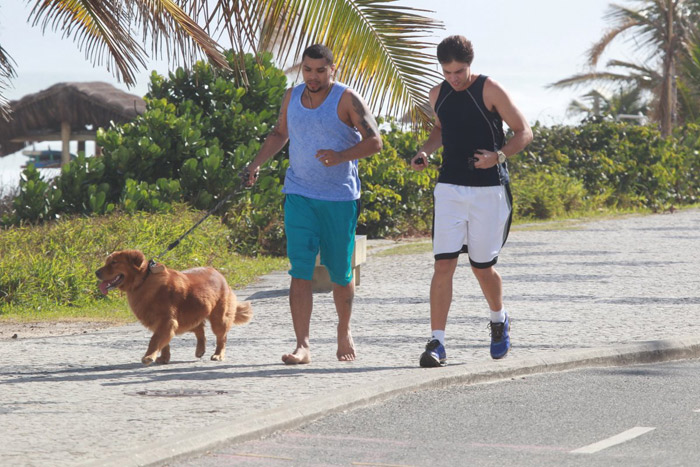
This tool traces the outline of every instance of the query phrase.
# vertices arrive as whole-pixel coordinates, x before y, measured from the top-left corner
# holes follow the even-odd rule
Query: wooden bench
[[[366,262],[366,250],[367,240],[366,235],[355,235],[355,245],[352,257],[351,263],[353,275],[353,279],[356,287],[360,285],[360,266]],[[316,264],[312,280],[312,288],[314,292],[330,292],[333,288],[333,284],[326,268],[320,262],[320,253],[316,259]]]

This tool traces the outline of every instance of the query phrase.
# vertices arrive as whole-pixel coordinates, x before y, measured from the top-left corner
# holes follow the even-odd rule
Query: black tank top
[[[475,159],[473,155],[476,149],[498,150],[504,145],[505,139],[501,116],[486,109],[483,99],[483,89],[487,76],[481,75],[464,91],[455,91],[447,81],[443,81],[435,107],[435,111],[442,126],[443,161],[437,182],[466,186],[497,186],[508,182],[508,176],[505,164],[499,164],[488,169],[476,169],[472,166]]]

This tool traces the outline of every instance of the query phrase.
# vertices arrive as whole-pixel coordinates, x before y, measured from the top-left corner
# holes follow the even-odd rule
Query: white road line
[[[696,409],[696,410],[693,411],[695,412],[700,413],[700,409]]]
[[[619,434],[601,441],[571,451],[571,453],[577,453],[586,454],[595,453],[612,446],[623,443],[635,438],[655,429],[655,427],[635,427],[631,429]]]

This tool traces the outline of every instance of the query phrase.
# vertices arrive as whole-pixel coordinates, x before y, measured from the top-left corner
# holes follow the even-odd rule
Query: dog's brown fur
[[[153,362],[168,363],[170,359],[170,341],[176,335],[193,331],[197,340],[195,356],[199,359],[205,352],[205,320],[209,319],[212,330],[216,337],[216,349],[211,360],[224,360],[227,334],[232,325],[240,325],[249,322],[253,316],[250,302],[239,302],[222,274],[210,267],[189,269],[181,272],[166,268],[149,270],[149,265],[143,253],[137,250],[122,250],[108,256],[103,267],[96,271],[97,277],[104,282],[99,286],[104,294],[114,287],[125,292],[132,311],[142,324],[154,333],[142,362],[147,365]]]

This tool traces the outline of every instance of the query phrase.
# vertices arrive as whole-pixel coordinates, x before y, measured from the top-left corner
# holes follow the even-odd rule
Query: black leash
[[[149,272],[156,264],[156,260],[160,258],[179,245],[182,240],[199,226],[202,222],[219,209],[222,205],[228,201],[235,195],[243,192],[244,190],[252,188],[252,185],[247,187],[246,183],[248,179],[248,170],[247,167],[241,172],[242,189],[241,187],[231,192],[221,200],[200,219],[188,230],[175,241],[168,245],[168,247],[159,254],[149,261]],[[257,181],[258,175],[256,172],[255,178]]]

